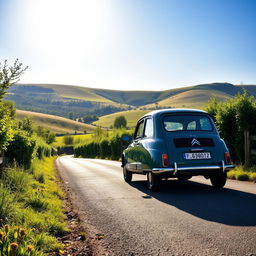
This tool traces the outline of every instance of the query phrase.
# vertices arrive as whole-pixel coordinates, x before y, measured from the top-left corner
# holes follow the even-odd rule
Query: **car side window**
[[[144,136],[147,137],[152,137],[153,135],[153,120],[149,118],[150,119],[146,119],[145,125],[145,129]]]
[[[137,139],[142,138],[143,134],[143,130],[144,120],[141,120],[143,121],[139,122],[136,128],[134,139]]]

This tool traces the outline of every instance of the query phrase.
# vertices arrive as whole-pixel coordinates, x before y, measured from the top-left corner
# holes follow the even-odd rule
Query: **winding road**
[[[86,217],[89,224],[97,228],[104,236],[102,243],[112,255],[173,255],[177,256],[198,255],[256,256],[256,183],[228,180],[224,190],[216,190],[211,186],[209,181],[201,177],[195,177],[188,181],[179,181],[173,180],[163,181],[161,192],[150,192],[146,187],[146,176],[134,175],[131,183],[124,182],[120,162],[104,160],[74,158],[70,156],[58,157],[56,164],[63,179],[69,186],[77,198],[76,203],[80,208],[86,212]]]

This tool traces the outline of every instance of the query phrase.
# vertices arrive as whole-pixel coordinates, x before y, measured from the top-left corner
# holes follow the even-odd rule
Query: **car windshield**
[[[185,114],[183,115],[169,115],[164,117],[163,120],[164,127],[166,131],[171,131],[169,132],[176,131],[211,131],[213,128],[210,120],[207,116],[203,115],[189,115]]]

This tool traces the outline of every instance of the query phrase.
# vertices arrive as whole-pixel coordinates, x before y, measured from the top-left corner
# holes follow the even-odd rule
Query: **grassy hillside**
[[[212,90],[210,94],[209,91],[205,90],[189,90],[191,91],[186,91],[173,96],[158,102],[157,105],[162,108],[170,107],[183,108],[181,107],[188,108],[204,108],[211,97],[216,97],[219,101],[224,101],[230,98],[231,96],[224,93],[219,93],[221,92],[217,91]],[[144,106],[148,108],[153,108],[157,104],[151,104],[149,105]]]
[[[78,133],[84,133],[85,129],[88,133],[94,132],[95,127],[91,125],[85,124],[71,120],[61,117],[57,116],[39,113],[20,110],[17,110],[16,113],[17,118],[20,119],[27,117],[31,118],[35,123],[37,125],[41,126],[54,132],[58,134],[75,133],[75,131]]]
[[[248,93],[255,96],[256,98],[256,85],[241,85],[237,86],[237,87],[246,89]]]
[[[101,118],[97,121],[92,124],[94,124],[98,126],[105,127],[109,127],[113,126],[115,118],[119,116],[125,116],[125,117],[127,120],[127,126],[130,127],[134,127],[139,118],[146,114],[147,113],[151,111],[149,110],[132,110],[128,111],[125,111],[119,112],[112,114],[100,117]]]
[[[14,101],[18,109],[49,114],[66,117],[69,117],[70,112],[73,112],[76,118],[82,118],[88,115],[102,116],[122,111],[130,110],[137,106],[145,106],[154,108],[156,103],[161,107],[190,107],[199,108],[204,106],[212,95],[222,100],[232,97],[242,91],[243,87],[247,89],[249,93],[256,96],[256,85],[245,85],[237,86],[227,83],[212,83],[161,91],[131,91],[113,90],[99,89],[77,86],[50,84],[21,84],[10,88],[9,93],[6,97],[6,99]]]
[[[70,139],[69,141],[73,142],[70,144],[66,143],[66,141],[65,139],[67,135],[65,136],[57,136],[55,142],[51,145],[56,148],[59,147],[63,147],[73,145],[71,146],[76,146],[80,144],[85,144],[86,142],[86,141],[90,140],[93,134],[84,134],[82,135],[68,135],[68,137],[72,137],[71,141]]]
[[[5,99],[14,101],[17,109],[25,110],[34,112],[38,112],[60,116],[68,118],[70,112],[73,112],[76,118],[80,118],[89,115],[104,115],[128,109],[128,105],[111,101],[101,96],[94,93],[92,89],[74,86],[55,85],[27,84],[29,85],[22,84],[11,87]]]

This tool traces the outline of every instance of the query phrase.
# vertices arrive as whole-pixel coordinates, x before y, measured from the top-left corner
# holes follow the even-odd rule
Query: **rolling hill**
[[[99,126],[106,128],[110,128],[114,124],[115,118],[121,116],[125,116],[125,117],[127,121],[127,127],[134,127],[139,118],[141,117],[150,111],[151,110],[130,110],[128,111],[124,111],[111,114],[100,117],[100,119],[99,120],[94,122],[93,124]]]
[[[152,109],[158,107],[158,108],[173,107],[201,108],[205,106],[212,95],[222,101],[242,92],[243,88],[247,90],[249,94],[256,96],[256,85],[241,85],[237,86],[229,83],[212,83],[210,84],[204,84],[161,91],[133,91],[111,90],[68,85],[48,84],[21,84],[11,87],[8,94],[5,99],[14,101],[17,109],[55,115],[65,117],[69,117],[69,113],[73,113],[75,118],[79,118],[91,115],[102,116],[97,124],[104,126],[104,116],[107,115],[124,111],[128,111],[139,107]],[[113,125],[112,119],[110,119]]]
[[[16,116],[18,120],[28,117],[32,119],[36,125],[41,126],[49,130],[58,134],[64,134],[71,133],[69,134],[80,133],[84,133],[85,129],[88,133],[92,133],[95,129],[96,127],[91,125],[85,124],[68,119],[62,117],[51,115],[33,112],[20,110],[16,110]]]
[[[212,96],[216,98],[220,101],[224,101],[230,98],[231,96],[225,93],[221,93],[218,91],[212,90],[209,94],[209,90],[198,89],[197,90],[193,90],[185,91],[157,102],[157,106],[161,108],[166,108],[171,107],[180,108],[184,107],[185,108],[201,108],[205,107],[205,106]],[[152,108],[156,106],[156,104],[150,104],[145,106],[147,108]]]

